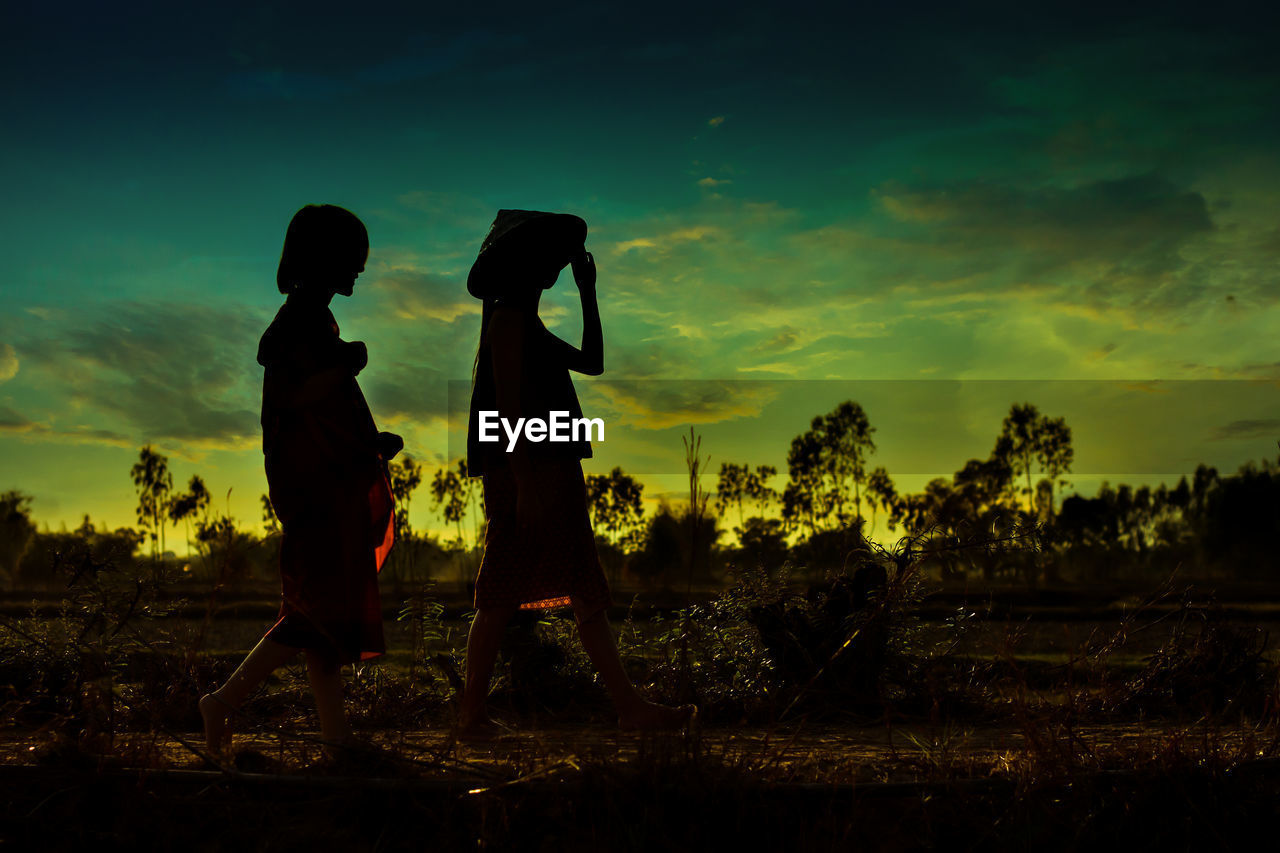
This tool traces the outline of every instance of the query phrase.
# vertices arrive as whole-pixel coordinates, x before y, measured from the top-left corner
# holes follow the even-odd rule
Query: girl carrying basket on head
[[[500,210],[468,276],[468,292],[484,301],[480,339],[475,363],[468,440],[468,474],[482,477],[488,523],[482,560],[475,586],[475,616],[468,639],[466,680],[458,718],[459,737],[484,739],[497,733],[484,708],[492,670],[505,624],[517,609],[538,609],[567,605],[573,608],[582,643],[610,693],[623,730],[677,728],[690,720],[695,707],[670,707],[649,702],[636,691],[623,667],[605,615],[612,597],[595,549],[580,459],[593,455],[588,442],[528,442],[521,438],[509,454],[506,443],[479,442],[479,412],[494,411],[513,425],[520,417],[549,419],[550,411],[565,411],[571,419],[583,416],[568,371],[598,376],[603,370],[603,339],[596,297],[596,272],[592,256],[585,251],[586,223],[577,216],[521,210]],[[561,270],[571,263],[583,310],[583,336],[580,350],[555,336],[538,319],[540,293],[554,285]]]

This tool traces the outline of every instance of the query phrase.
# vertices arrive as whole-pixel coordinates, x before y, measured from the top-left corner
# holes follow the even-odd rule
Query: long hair
[[[309,204],[298,210],[288,225],[277,273],[278,290],[285,295],[296,292],[310,280],[334,268],[346,265],[357,266],[367,257],[369,246],[367,230],[361,220],[345,208],[327,204]]]
[[[487,342],[487,332],[491,316],[497,300],[490,298],[483,299],[481,328],[475,356],[473,361],[472,382],[474,388],[478,377],[481,355]]]

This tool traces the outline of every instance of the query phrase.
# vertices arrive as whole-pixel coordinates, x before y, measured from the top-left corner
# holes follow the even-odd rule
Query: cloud
[[[411,321],[428,320],[449,324],[460,318],[479,316],[482,304],[467,293],[464,282],[412,268],[394,268],[382,274],[370,287],[376,300],[371,314],[368,306],[364,310],[365,316],[393,317],[399,320]]]
[[[1280,419],[1263,419],[1251,420],[1247,419],[1234,421],[1218,427],[1212,433],[1209,439],[1214,441],[1249,440],[1262,438],[1280,440]]]
[[[720,235],[722,230],[714,226],[700,226],[696,225],[671,230],[659,235],[636,238],[614,244],[614,254],[624,254],[636,249],[655,250],[659,253],[664,253],[681,244],[695,242],[700,242]]]
[[[19,367],[19,361],[14,347],[9,343],[0,344],[0,382],[4,382],[11,379],[18,374]]]
[[[375,416],[379,422],[411,420],[425,426],[447,421],[448,413],[448,384],[451,376],[439,366],[428,363],[397,360],[384,367],[371,368],[361,375],[361,384]]]
[[[800,335],[794,329],[787,327],[771,338],[758,344],[753,348],[756,353],[783,353],[792,351],[800,347]]]
[[[0,405],[0,431],[14,433],[49,432],[49,427],[44,424],[36,424],[11,408]]]
[[[52,439],[69,441],[84,444],[107,444],[115,446],[131,448],[137,446],[136,442],[117,432],[81,424],[64,429],[54,429],[49,423],[32,421],[11,408],[0,406],[0,433],[37,437],[42,440]]]
[[[64,390],[76,420],[92,419],[90,424],[69,429],[58,426],[64,415],[52,419],[58,435],[110,441],[125,440],[125,431],[142,440],[170,440],[210,447],[247,448],[260,442],[259,417],[261,370],[255,359],[258,338],[268,323],[265,317],[246,309],[195,305],[119,303],[95,310],[93,318],[78,316],[51,330],[52,336],[30,340],[25,346],[31,365]],[[124,424],[124,432],[106,425]]]
[[[713,127],[720,127],[725,121],[727,117],[721,115],[710,118],[707,122],[708,126]]]
[[[696,423],[715,423],[733,419],[756,417],[777,395],[777,390],[768,383],[702,380],[597,381],[582,386],[591,394],[600,396],[614,411],[614,419],[621,425],[655,430]]]
[[[709,189],[714,189],[714,188],[732,183],[731,179],[718,179],[710,177],[704,177],[696,182],[698,186]]]
[[[1167,250],[1194,235],[1213,230],[1206,201],[1199,192],[1184,190],[1153,174],[1112,180],[1097,181],[1074,187],[1027,189],[1004,185],[975,182],[928,188],[910,188],[889,183],[872,192],[890,215],[903,222],[946,226],[939,236],[945,239],[979,236],[984,244],[1012,238],[1018,246],[1030,249],[1064,251],[1084,249],[1094,256],[1123,257],[1135,249],[1157,248]]]
[[[1216,231],[1205,196],[1151,173],[1066,187],[1024,187],[977,181],[915,187],[890,183],[873,190],[872,197],[901,229],[895,239],[916,246],[916,252],[904,253],[899,261],[914,272],[907,281],[931,288],[1025,298],[1094,320],[1118,322],[1131,329],[1181,319],[1181,312],[1206,298],[1206,285],[1223,265],[1217,261],[1191,262],[1188,252],[1206,244]]]

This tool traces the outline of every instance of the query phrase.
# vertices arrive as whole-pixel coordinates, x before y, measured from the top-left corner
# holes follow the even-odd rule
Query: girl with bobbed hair
[[[334,205],[307,205],[297,212],[288,226],[277,274],[277,287],[287,298],[260,341],[257,360],[265,368],[262,407],[263,448],[270,502],[283,527],[280,554],[282,601],[278,620],[222,686],[199,700],[207,747],[215,753],[229,746],[232,716],[270,673],[304,650],[323,740],[333,748],[352,741],[343,705],[340,666],[385,654],[377,576],[392,543],[393,504],[386,476],[386,463],[403,445],[398,435],[379,433],[356,379],[368,360],[364,343],[343,341],[329,304],[335,293],[349,297],[368,257],[367,229],[353,213]]]

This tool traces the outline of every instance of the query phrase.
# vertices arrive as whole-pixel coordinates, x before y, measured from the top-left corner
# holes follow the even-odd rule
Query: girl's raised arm
[[[575,347],[549,332],[552,350],[560,361],[569,369],[583,374],[595,376],[603,373],[603,336],[596,294],[596,270],[591,253],[586,252],[572,261],[573,272],[580,296],[583,313],[583,326],[581,348]]]

